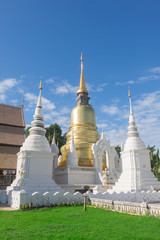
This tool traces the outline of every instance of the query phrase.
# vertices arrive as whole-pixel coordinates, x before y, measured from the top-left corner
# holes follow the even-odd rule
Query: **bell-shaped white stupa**
[[[55,134],[54,132],[53,137],[51,145],[51,148],[52,152],[58,155],[59,151],[59,149],[57,145],[56,144],[55,138]]]
[[[124,149],[121,153],[122,163],[122,173],[119,178],[112,190],[112,191],[119,192],[123,191],[124,192],[138,190],[149,190],[152,188],[156,187],[160,187],[160,184],[157,179],[154,175],[151,170],[149,151],[146,147],[144,143],[139,136],[139,134],[136,127],[132,109],[131,97],[130,90],[129,91],[130,113],[129,119],[128,136],[127,140],[125,144]]]
[[[57,153],[57,150],[53,153],[46,137],[45,136],[45,132],[43,118],[43,114],[41,94],[42,86],[42,80],[40,83],[40,91],[38,100],[37,105],[35,110],[34,119],[31,124],[33,125],[30,129],[30,134],[25,141],[20,149],[20,152],[18,153],[16,178],[13,182],[10,187],[7,188],[7,191],[18,191],[23,190],[28,193],[32,194],[34,192],[44,193],[48,191],[49,192],[53,192],[60,191],[60,189],[52,178],[53,176],[53,160]]]

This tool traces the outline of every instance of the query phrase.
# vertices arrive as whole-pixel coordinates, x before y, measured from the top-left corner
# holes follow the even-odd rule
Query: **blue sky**
[[[80,55],[82,50],[84,58],[84,73],[90,97],[90,102],[96,113],[96,120],[99,132],[104,128],[106,138],[114,145],[120,144],[122,136],[125,142],[127,132],[129,108],[128,95],[128,86],[130,86],[132,96],[133,110],[140,135],[146,144],[160,146],[160,33],[159,29],[160,23],[160,1],[142,0],[137,1],[119,0],[96,0],[69,1],[53,0],[0,0],[0,103],[20,105],[24,96],[25,102],[24,112],[26,122],[29,126],[33,118],[34,109],[37,101],[39,81],[42,74],[43,78],[43,92],[44,120],[47,125],[57,122],[66,133],[70,124],[70,115],[72,108],[77,105],[75,101],[80,77]]]

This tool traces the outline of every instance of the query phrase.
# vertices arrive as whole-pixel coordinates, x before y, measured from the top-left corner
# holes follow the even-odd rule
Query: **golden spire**
[[[88,90],[87,92],[85,81],[83,69],[83,56],[81,51],[81,71],[80,80],[79,91],[78,89],[77,94],[80,93],[87,93],[88,95]]]

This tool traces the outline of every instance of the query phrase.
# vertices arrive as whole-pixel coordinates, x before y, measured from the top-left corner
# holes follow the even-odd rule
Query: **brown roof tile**
[[[0,104],[0,124],[5,124],[14,126],[25,127],[25,124],[23,112],[23,108]]]
[[[15,145],[21,146],[23,143],[25,139],[24,129],[23,128],[15,127],[10,126],[0,125],[0,144]]]

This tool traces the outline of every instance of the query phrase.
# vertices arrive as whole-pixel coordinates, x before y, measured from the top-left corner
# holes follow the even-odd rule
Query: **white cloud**
[[[34,94],[30,93],[26,93],[25,96],[25,100],[30,102],[30,104],[36,104],[38,99],[38,98],[39,97]]]
[[[45,81],[45,82],[49,84],[54,83],[54,81],[53,77],[48,79]]]
[[[159,66],[157,67],[156,67],[149,69],[149,72],[156,74],[160,73],[160,66]]]
[[[27,77],[26,75],[20,75],[20,79],[23,79]]]
[[[141,84],[148,81],[151,81],[160,79],[160,66],[157,67],[153,68],[152,68],[147,71],[145,75],[138,78],[137,80],[133,81],[133,80],[122,82],[116,82],[115,85],[118,86],[130,85],[137,84]]]
[[[0,101],[3,101],[1,102],[5,101],[6,97],[6,95],[4,94],[0,94]]]
[[[50,111],[49,113],[45,113],[44,116],[44,121],[46,121],[49,125],[53,123],[53,122],[56,123],[61,126],[63,134],[67,132],[69,130],[70,122],[70,109],[66,107],[64,107],[58,111]]]
[[[99,128],[103,128],[101,129],[106,128],[108,127],[108,124],[106,123],[97,123],[97,127]]]
[[[64,81],[60,84],[62,85],[57,85],[55,89],[52,89],[52,93],[53,92],[57,94],[63,95],[71,93],[76,93],[79,87],[80,86],[74,86],[69,83],[67,82],[69,81]],[[101,92],[105,89],[104,88],[107,84],[108,83],[98,84],[98,86],[92,85],[94,84],[86,83],[86,87],[89,93],[90,92]]]
[[[135,84],[136,82],[131,80],[130,81],[120,82],[116,82],[115,85],[118,86],[131,85]]]
[[[112,103],[116,104],[120,102],[120,99],[116,98],[114,98],[113,100],[112,98]]]
[[[50,124],[49,125],[53,123],[56,123],[62,127],[63,133],[63,134],[69,130],[70,122],[70,116],[61,114],[60,112],[52,112],[48,114],[44,114],[44,121],[48,123],[46,124]]]
[[[4,93],[9,90],[13,88],[13,87],[17,85],[17,82],[15,78],[9,78],[7,79],[6,79],[0,82],[0,93]]]
[[[67,107],[63,107],[60,112],[62,114],[67,114],[71,112],[71,110]]]
[[[116,82],[115,84],[116,86],[120,86],[129,85],[127,86],[131,85],[136,84],[141,84],[148,81],[156,80],[160,79],[160,75],[153,75],[149,74],[149,75],[139,77],[138,80],[134,81],[129,80],[131,81],[120,82]]]
[[[65,86],[60,86],[56,88],[56,94],[67,94],[71,91]]]
[[[44,116],[45,121],[47,121],[52,122],[56,115],[57,117],[59,114],[59,113],[55,111],[51,111],[53,112],[45,113]]]
[[[147,75],[149,76],[145,76],[139,77],[138,81],[140,82],[144,82],[154,80],[160,79],[160,76],[158,75]]]
[[[105,131],[104,134],[106,138],[110,141],[111,145],[111,146],[115,146],[117,145],[121,146],[121,137],[123,142],[124,142],[124,137],[126,137],[126,133],[125,129],[121,126],[122,127],[112,129],[110,130]]]
[[[103,88],[108,84],[106,83],[102,84],[100,84],[96,87],[95,91],[97,92],[101,92],[105,89]]]
[[[90,92],[101,92],[105,89],[104,88],[107,84],[108,83],[99,84],[95,86],[95,85],[88,83],[86,83],[86,87],[89,93]]]
[[[105,105],[101,107],[101,112],[106,113],[110,115],[113,115],[118,114],[119,111],[117,106],[113,105],[108,106],[106,105]]]
[[[31,107],[37,103],[38,98],[39,97],[34,94],[30,93],[26,93],[25,96],[25,101],[28,101],[29,102],[29,106]],[[55,107],[54,103],[53,103],[49,100],[43,97],[42,98],[43,110],[45,111],[49,111],[55,109]]]
[[[10,103],[14,105],[16,105],[18,101],[19,100],[14,99],[16,100],[10,100]]]
[[[57,94],[64,95],[70,93],[76,93],[78,89],[78,86],[73,86],[69,83],[67,81],[63,81],[61,85],[56,86],[56,89],[53,89],[51,90]]]

